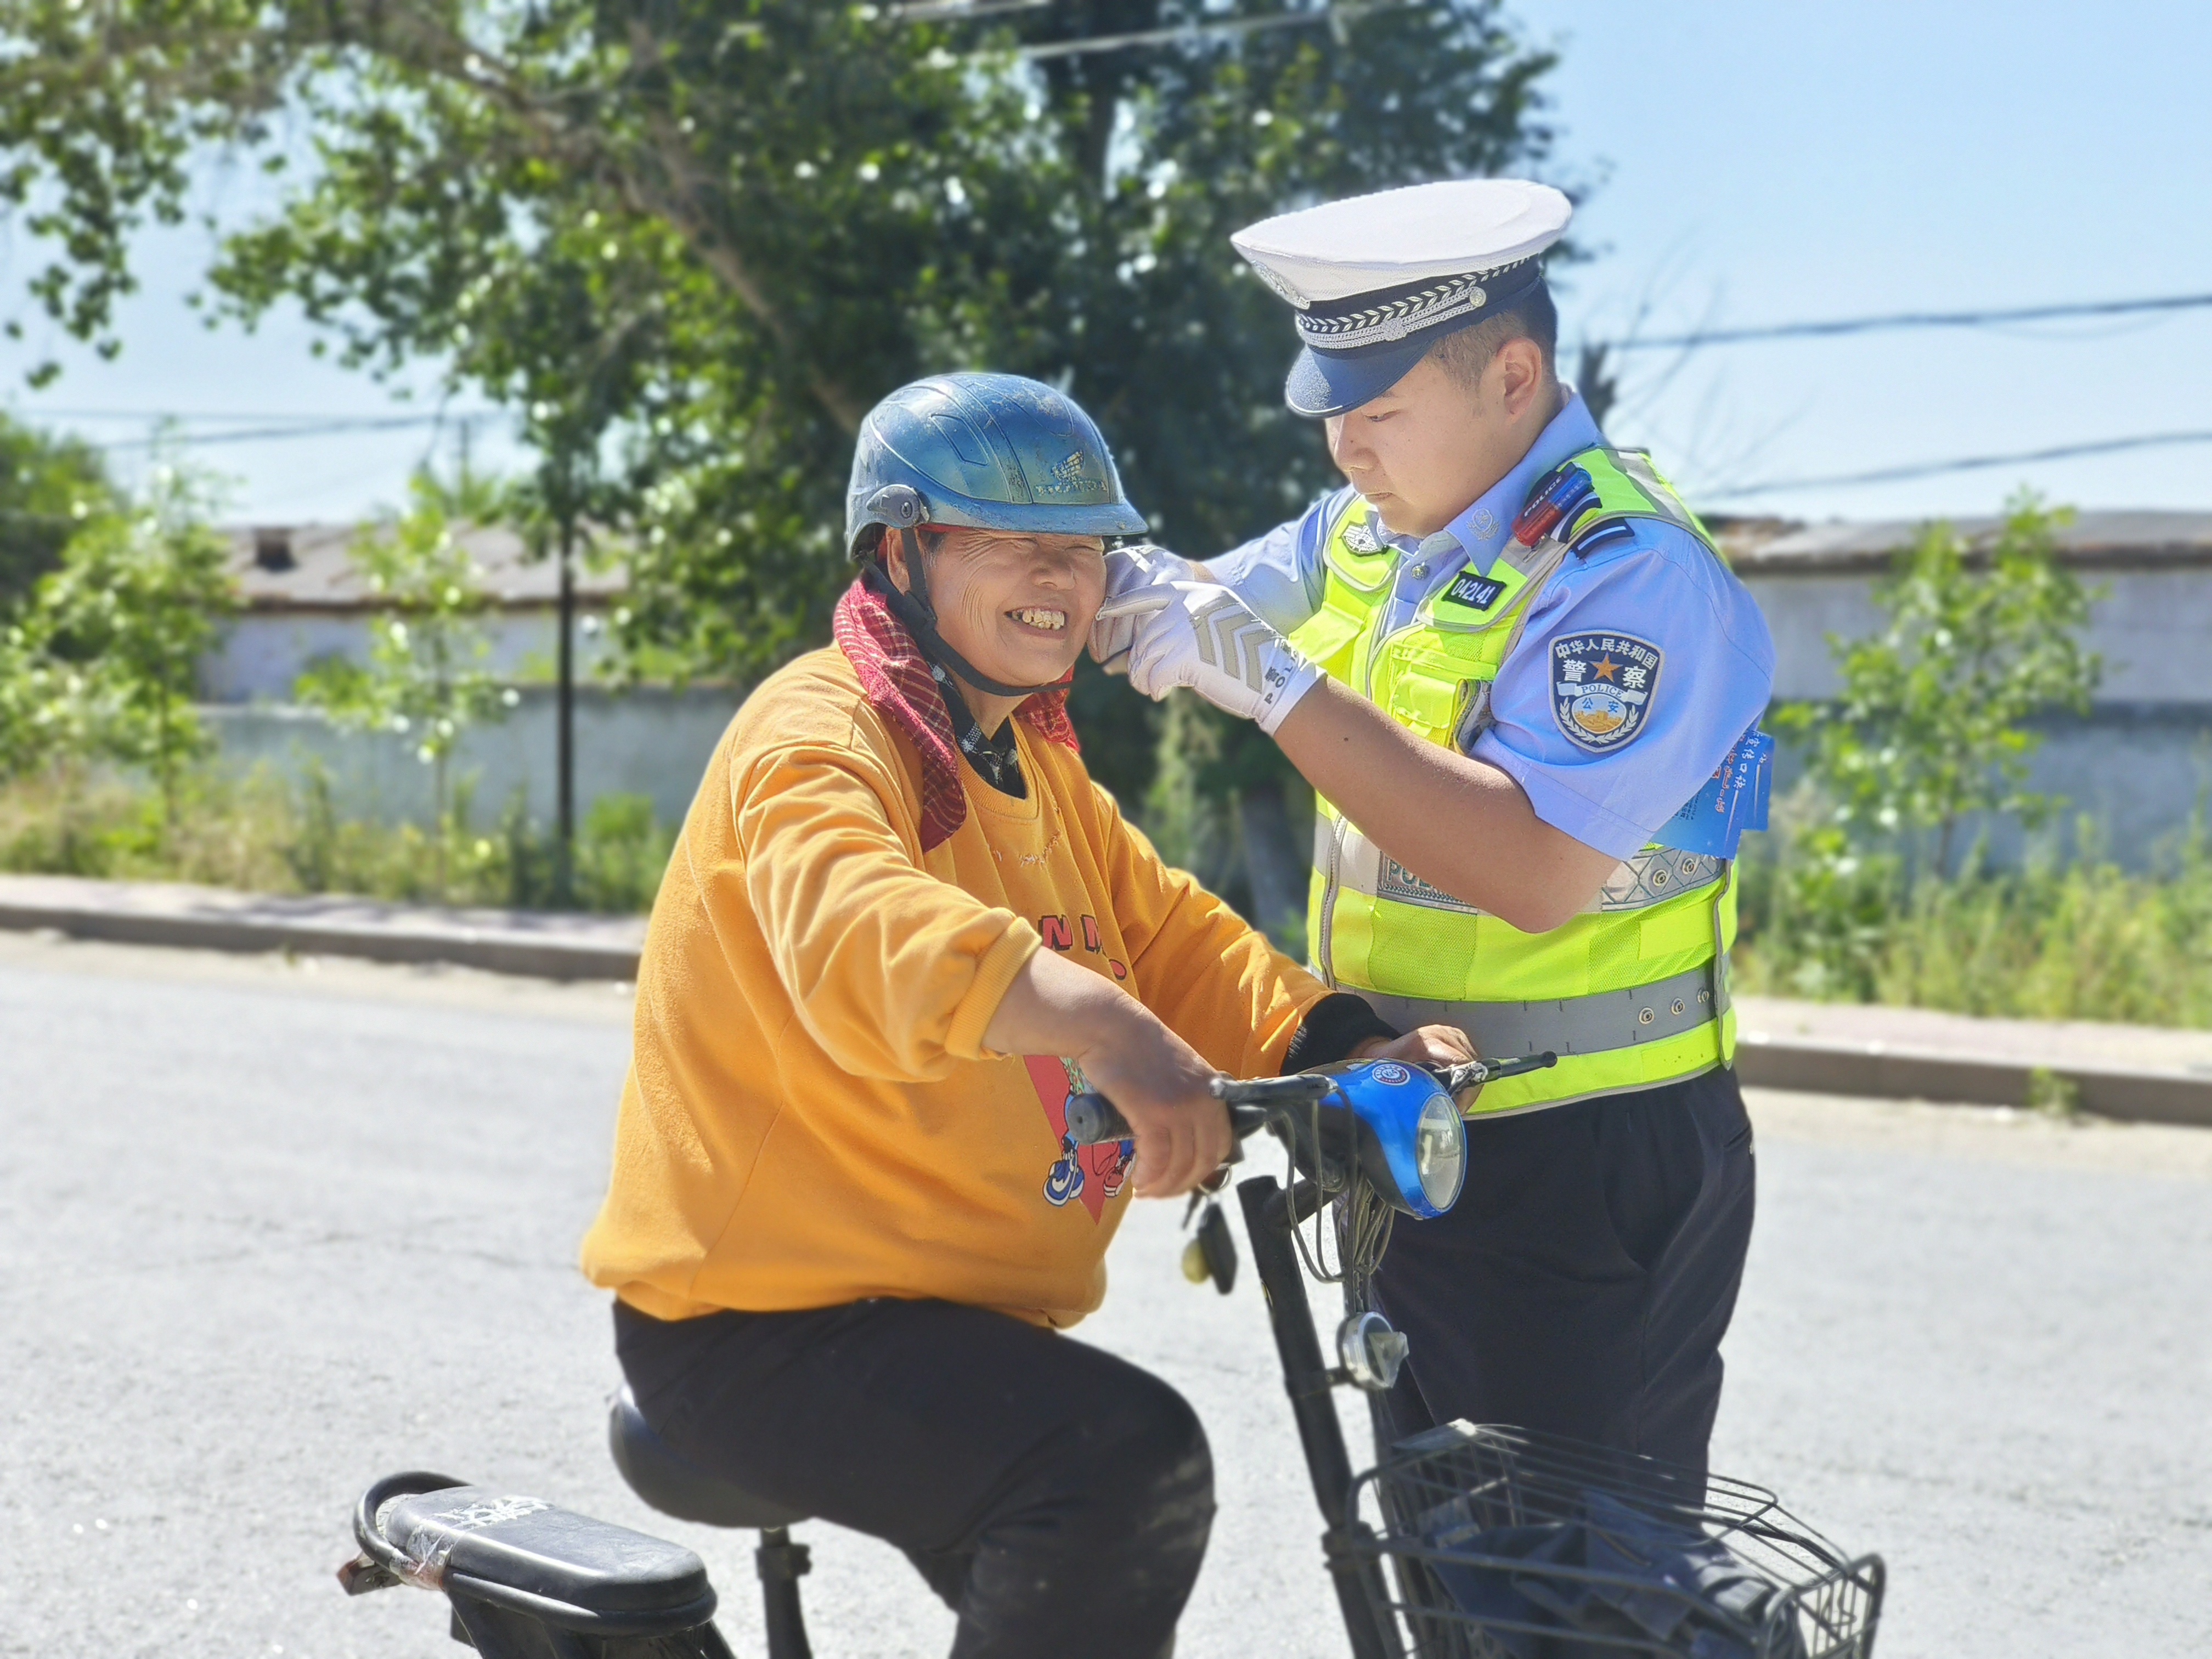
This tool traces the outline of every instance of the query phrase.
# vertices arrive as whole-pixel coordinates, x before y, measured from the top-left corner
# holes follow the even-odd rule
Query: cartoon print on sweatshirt
[[[1070,1095],[1088,1087],[1079,1063],[1060,1057],[1030,1055],[1023,1058],[1061,1152],[1045,1175],[1043,1194],[1048,1203],[1059,1208],[1077,1197],[1097,1223],[1107,1201],[1121,1194],[1133,1154],[1133,1141],[1129,1139],[1079,1147],[1073,1145],[1066,1127],[1066,1109]]]

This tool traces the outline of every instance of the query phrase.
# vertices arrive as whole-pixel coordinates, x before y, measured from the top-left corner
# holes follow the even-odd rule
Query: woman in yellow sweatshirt
[[[837,607],[835,647],[799,659],[750,695],[711,759],[657,898],[639,976],[634,1060],[621,1103],[611,1191],[582,1250],[586,1274],[617,1294],[617,1349],[645,1417],[678,1452],[752,1492],[899,1545],[959,1615],[956,1656],[1146,1656],[1164,1651],[1201,1559],[1213,1504],[1205,1437],[1181,1396],[1148,1373],[1057,1333],[1099,1305],[1105,1252],[1131,1193],[1185,1193],[1228,1152],[1226,1115],[1206,1091],[1215,1073],[1265,1074],[1362,1053],[1465,1058],[1456,1033],[1396,1036],[1358,999],[1332,995],[1184,873],[1170,869],[1085,772],[1061,702],[1104,591],[1103,537],[1142,530],[1089,417],[1046,386],[1005,376],[951,375],[904,387],[871,412],[855,453],[848,536],[863,573]],[[1073,1148],[1064,1136],[1067,1094],[1084,1079],[1114,1098],[1135,1130],[1133,1145]]]

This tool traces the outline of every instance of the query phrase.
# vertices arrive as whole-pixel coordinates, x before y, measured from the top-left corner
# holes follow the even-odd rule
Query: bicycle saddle
[[[641,1413],[626,1383],[611,1401],[610,1443],[614,1462],[631,1489],[652,1508],[677,1518],[726,1528],[763,1530],[787,1527],[808,1516],[747,1492],[685,1460],[659,1437]]]
[[[686,1631],[710,1620],[717,1601],[700,1558],[679,1545],[552,1505],[537,1498],[468,1485],[383,1494],[413,1480],[401,1477],[371,1489],[357,1517],[356,1532],[372,1557],[398,1575],[460,1598],[494,1603],[570,1630],[612,1633]]]

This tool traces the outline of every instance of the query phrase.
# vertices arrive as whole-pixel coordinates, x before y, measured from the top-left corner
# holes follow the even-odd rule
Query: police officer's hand
[[[1359,1060],[1389,1059],[1423,1066],[1449,1066],[1471,1062],[1479,1057],[1472,1042],[1462,1030],[1447,1024],[1425,1025],[1396,1039],[1371,1038],[1355,1048],[1349,1057]],[[1478,1084],[1461,1091],[1455,1100],[1463,1111],[1473,1105],[1482,1087]]]
[[[1200,579],[1204,573],[1188,561],[1156,544],[1144,542],[1117,548],[1107,553],[1106,605],[1110,607],[1116,599],[1127,599],[1173,581]],[[1093,659],[1111,673],[1127,673],[1126,659],[1136,635],[1140,613],[1131,607],[1108,613],[1103,609],[1091,632],[1088,647]]]
[[[1319,679],[1321,672],[1230,588],[1207,581],[1176,580],[1143,588],[1101,606],[1100,618],[1136,617],[1135,635],[1126,661],[1132,687],[1156,700],[1177,686],[1189,687],[1224,712],[1254,721],[1271,736],[1295,704]]]

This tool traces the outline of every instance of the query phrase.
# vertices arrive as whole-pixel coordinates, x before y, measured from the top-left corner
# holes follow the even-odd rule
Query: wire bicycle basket
[[[1354,1549],[1372,1558],[1362,1577],[1377,1621],[1419,1659],[1869,1659],[1884,1589],[1884,1567],[1878,1555],[1850,1559],[1784,1510],[1773,1493],[1753,1486],[1531,1431],[1457,1422],[1405,1441],[1354,1486]]]

